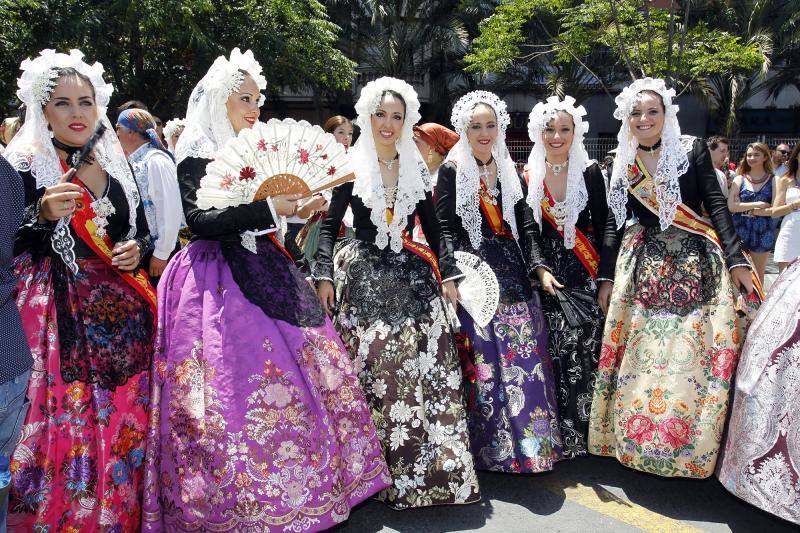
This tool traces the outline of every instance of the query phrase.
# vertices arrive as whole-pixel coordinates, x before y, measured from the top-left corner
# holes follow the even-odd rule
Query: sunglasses
[[[776,150],[779,152],[785,155],[791,154],[790,153],[790,151],[788,150]]]

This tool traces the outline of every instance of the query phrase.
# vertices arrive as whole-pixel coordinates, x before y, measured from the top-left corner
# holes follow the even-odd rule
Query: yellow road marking
[[[677,520],[672,519],[649,510],[628,500],[617,496],[600,485],[588,486],[573,480],[548,476],[548,479],[542,479],[544,487],[551,492],[563,492],[567,500],[602,514],[620,522],[625,523],[651,533],[703,533],[703,530]]]

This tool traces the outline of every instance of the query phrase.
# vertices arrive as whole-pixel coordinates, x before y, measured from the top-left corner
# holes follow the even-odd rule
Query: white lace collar
[[[546,101],[537,104],[530,113],[528,130],[533,146],[528,162],[529,189],[527,202],[532,209],[536,222],[542,227],[541,203],[544,198],[544,180],[546,173],[546,149],[542,137],[546,124],[557,115],[558,111],[569,112],[574,124],[574,137],[569,153],[569,165],[567,171],[567,183],[565,201],[554,201],[554,210],[563,221],[564,245],[567,249],[573,249],[575,242],[575,227],[580,214],[588,203],[588,194],[583,173],[592,164],[583,142],[590,125],[582,119],[587,114],[583,106],[574,107],[575,99],[567,95],[562,102],[557,96],[551,96]]]
[[[388,243],[393,251],[398,252],[402,249],[402,233],[409,217],[415,210],[416,206],[432,188],[429,172],[413,140],[413,127],[420,119],[418,97],[412,86],[401,80],[389,77],[382,77],[367,84],[362,90],[355,108],[358,115],[355,122],[362,130],[358,140],[348,153],[355,176],[353,195],[359,197],[367,208],[371,210],[370,219],[377,229],[374,245],[383,250]],[[371,117],[379,105],[383,94],[389,89],[401,95],[406,105],[405,119],[400,137],[397,143],[399,172],[398,185],[391,224],[387,220],[386,202],[371,125]]]
[[[682,136],[677,116],[680,107],[672,103],[675,93],[674,89],[667,89],[664,80],[649,78],[638,79],[627,87],[615,99],[617,106],[613,116],[623,122],[618,135],[618,144],[608,192],[608,204],[614,214],[618,229],[624,226],[627,215],[626,209],[629,189],[628,170],[635,162],[639,142],[629,129],[628,120],[633,107],[637,104],[642,91],[653,91],[661,96],[665,109],[665,120],[661,140],[661,151],[654,178],[656,198],[659,206],[659,220],[662,231],[668,228],[674,220],[678,206],[682,201],[679,179],[689,168],[688,153],[692,150],[694,138],[689,136]]]
[[[506,147],[505,138],[506,130],[510,123],[510,117],[505,104],[496,94],[485,91],[473,91],[460,98],[452,110],[451,123],[461,138],[444,159],[456,164],[456,214],[460,217],[474,249],[478,249],[482,239],[481,227],[482,217],[479,207],[480,179],[480,172],[467,137],[467,132],[474,108],[479,104],[486,104],[493,109],[497,118],[498,135],[491,152],[497,164],[498,187],[502,192],[502,204],[503,218],[509,225],[515,238],[519,239],[518,229],[516,224],[515,209],[516,203],[523,198],[522,187],[516,171],[516,167]]]

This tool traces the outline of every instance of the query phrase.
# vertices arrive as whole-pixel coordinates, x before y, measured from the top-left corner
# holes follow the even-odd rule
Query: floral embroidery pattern
[[[720,480],[730,492],[763,510],[800,525],[800,263],[796,262],[787,268],[773,285],[747,336],[736,379],[736,389],[724,455],[718,474]]]
[[[140,529],[140,489],[143,474],[144,441],[149,380],[146,372],[133,374],[112,390],[97,383],[66,381],[64,373],[62,323],[66,320],[57,301],[58,291],[67,291],[71,296],[82,293],[75,285],[95,286],[91,302],[84,301],[80,303],[94,310],[84,327],[93,331],[104,320],[114,323],[136,323],[124,313],[148,307],[132,289],[128,292],[110,282],[96,263],[82,259],[81,271],[86,277],[79,280],[66,279],[60,290],[48,257],[34,263],[28,255],[18,257],[16,266],[19,279],[17,301],[34,361],[28,392],[31,405],[24,423],[20,442],[11,461],[12,482],[9,522],[10,528],[28,531],[49,531],[55,525],[64,531],[97,530],[116,532]],[[119,350],[115,360],[124,359],[127,350],[144,349],[137,345],[144,333],[131,331],[128,338],[115,339],[104,348]],[[73,341],[73,357],[88,360],[96,352],[88,351],[83,337]],[[114,371],[113,360],[104,362],[112,376]],[[127,303],[115,308],[118,299]]]
[[[717,460],[728,404],[732,374],[739,348],[738,320],[734,308],[733,287],[719,249],[702,238],[672,227],[663,232],[635,225],[627,230],[621,248],[611,306],[607,317],[592,406],[589,443],[591,452],[600,455],[615,455],[625,466],[660,475],[704,478],[712,475]]]
[[[351,355],[367,398],[393,481],[393,486],[381,493],[378,497],[397,509],[453,503],[468,503],[479,500],[478,484],[470,451],[459,364],[451,338],[448,320],[430,266],[417,256],[405,250],[395,254],[390,247],[380,250],[373,244],[362,241],[343,241],[335,254],[335,282],[337,306],[334,323]]]
[[[389,478],[369,412],[352,365],[328,321],[321,327],[300,327],[271,318],[246,299],[227,268],[219,243],[199,240],[177,255],[166,274],[175,292],[167,298],[175,306],[165,313],[153,368],[155,381],[151,396],[152,409],[148,437],[143,529],[157,531],[168,529],[196,530],[299,531],[326,529],[348,518],[351,507],[387,486]],[[201,280],[217,299],[205,299],[208,289],[193,284],[192,270],[201,267],[212,273]],[[203,315],[225,323],[217,328],[196,317]],[[201,253],[201,261],[187,256]]]

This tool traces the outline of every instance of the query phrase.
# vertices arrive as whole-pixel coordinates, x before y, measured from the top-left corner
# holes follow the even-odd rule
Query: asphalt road
[[[753,507],[728,493],[714,477],[706,480],[668,479],[641,473],[624,467],[612,458],[588,457],[559,463],[552,473],[525,476],[487,473],[479,473],[483,501],[467,506],[449,506],[401,511],[394,511],[376,501],[369,501],[354,510],[349,521],[334,530],[338,533],[402,532],[435,533],[462,531],[505,532],[562,532],[567,533],[606,532],[641,532],[668,533],[679,532],[796,533],[800,528]]]

